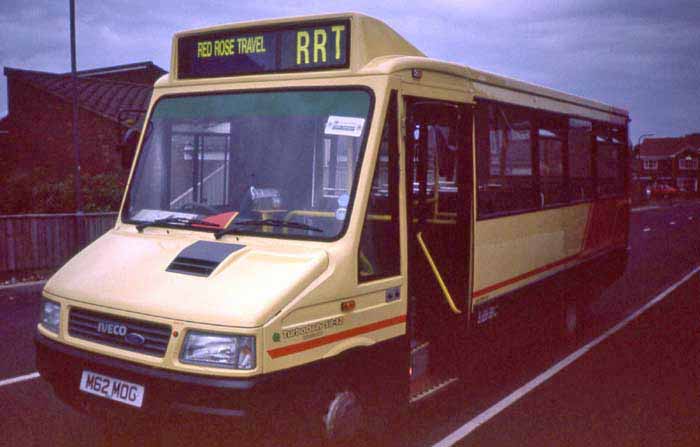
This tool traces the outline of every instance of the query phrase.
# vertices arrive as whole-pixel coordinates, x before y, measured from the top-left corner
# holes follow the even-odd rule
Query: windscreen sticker
[[[339,221],[344,221],[346,217],[347,211],[347,209],[345,208],[338,208],[335,213],[335,219]]]
[[[363,118],[338,116],[330,115],[326,124],[325,131],[325,135],[339,135],[355,137],[360,137],[364,127],[365,119]]]

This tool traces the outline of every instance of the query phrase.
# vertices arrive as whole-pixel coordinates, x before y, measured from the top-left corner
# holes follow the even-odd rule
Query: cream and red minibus
[[[329,440],[344,439],[399,409],[431,398],[472,376],[473,365],[484,362],[493,350],[485,344],[497,327],[510,339],[529,337],[519,332],[528,318],[538,327],[560,317],[566,330],[576,330],[578,305],[565,287],[607,271],[626,257],[630,206],[628,190],[628,112],[608,105],[449,62],[430,59],[381,21],[355,12],[239,23],[177,33],[174,37],[170,72],[155,84],[120,213],[113,228],[70,260],[45,285],[36,340],[38,370],[62,400],[81,410],[110,420],[157,416],[159,421],[178,416],[232,419],[233,424],[265,431],[282,415],[295,414]]]

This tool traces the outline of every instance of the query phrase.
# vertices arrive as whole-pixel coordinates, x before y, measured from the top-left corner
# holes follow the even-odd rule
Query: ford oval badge
[[[133,332],[127,334],[124,338],[126,342],[130,344],[135,346],[139,346],[144,344],[146,340],[145,337],[140,334]]]

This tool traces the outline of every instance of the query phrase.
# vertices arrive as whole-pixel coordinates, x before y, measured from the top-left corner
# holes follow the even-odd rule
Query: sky
[[[173,33],[187,29],[248,20],[332,12],[358,11],[383,20],[430,57],[455,62],[594,99],[629,110],[631,115],[631,138],[635,144],[641,135],[674,136],[700,131],[700,0],[544,0],[512,1],[490,0],[382,0],[225,1],[213,0],[168,1],[152,0],[76,0],[77,28],[77,64],[79,70],[150,60],[168,71]],[[0,5],[0,66],[55,72],[70,71],[69,0],[1,0]],[[7,89],[4,76],[0,81],[0,117],[7,114]]]

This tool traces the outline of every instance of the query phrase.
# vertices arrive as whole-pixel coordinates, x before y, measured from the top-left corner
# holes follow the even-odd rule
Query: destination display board
[[[345,68],[349,67],[350,43],[350,20],[334,20],[326,22],[319,22],[253,29],[242,29],[206,33],[182,37],[178,42],[178,78],[189,79],[275,73],[279,72],[306,71]]]

